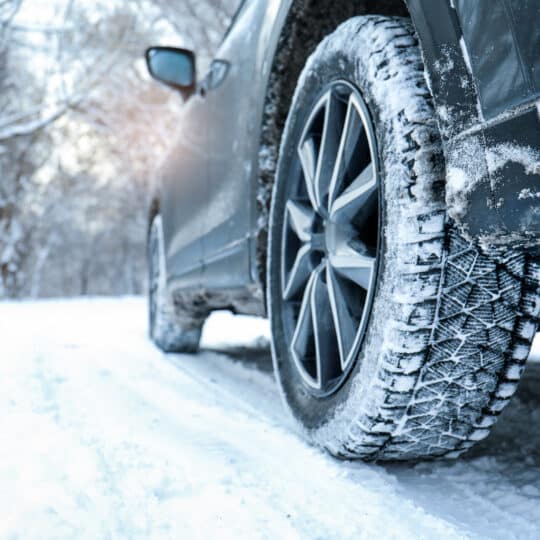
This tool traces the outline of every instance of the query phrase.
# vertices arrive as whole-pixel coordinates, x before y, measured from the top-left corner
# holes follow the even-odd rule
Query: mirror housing
[[[160,47],[149,47],[145,54],[146,62],[149,73],[155,79],[179,91],[185,99],[195,92],[196,86],[196,65],[194,53],[190,50],[172,47]]]

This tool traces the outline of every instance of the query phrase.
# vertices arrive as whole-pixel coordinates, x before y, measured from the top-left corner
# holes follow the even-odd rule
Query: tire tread
[[[382,353],[369,400],[364,400],[356,417],[339,441],[326,442],[331,452],[345,458],[397,460],[440,457],[456,457],[485,437],[515,391],[539,321],[540,266],[523,252],[511,249],[503,253],[465,240],[446,215],[444,204],[444,175],[430,173],[444,168],[441,145],[430,95],[426,86],[418,42],[411,24],[407,20],[364,16],[362,21],[349,21],[335,32],[343,40],[353,25],[363,42],[373,42],[368,61],[374,64],[375,85],[395,79],[412,87],[413,99],[408,99],[394,121],[387,123],[387,129],[400,130],[402,143],[398,150],[402,168],[407,171],[401,190],[402,221],[407,228],[408,239],[398,254],[400,282],[405,286],[394,294],[393,334]]]

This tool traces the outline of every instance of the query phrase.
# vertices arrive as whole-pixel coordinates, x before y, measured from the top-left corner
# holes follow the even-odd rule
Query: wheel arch
[[[256,236],[256,270],[262,289],[266,290],[266,267],[269,212],[281,137],[298,78],[308,58],[322,39],[333,31],[346,20],[354,16],[374,14],[393,16],[410,16],[405,0],[292,0],[285,18],[280,29],[276,47],[271,58],[271,67],[268,78],[263,104],[258,166],[257,203],[258,225]]]

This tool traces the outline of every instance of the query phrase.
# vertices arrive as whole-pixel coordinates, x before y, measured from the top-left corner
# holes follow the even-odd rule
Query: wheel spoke
[[[315,276],[311,290],[311,307],[316,359],[317,375],[317,382],[319,387],[324,387],[330,380],[338,375],[340,370],[338,351],[336,344],[337,340],[332,315],[327,284],[322,279],[325,272],[325,265],[320,265],[314,272]]]
[[[311,271],[310,256],[311,246],[306,243],[297,252],[295,260],[284,285],[283,290],[283,299],[288,300],[295,296],[308,279]]]
[[[298,150],[307,192],[311,204],[314,209],[318,209],[314,188],[314,182],[317,164],[317,150],[315,142],[312,137],[307,137],[299,146]]]
[[[313,328],[311,304],[311,293],[314,282],[317,277],[315,272],[311,274],[306,286],[302,300],[296,325],[291,342],[291,351],[297,365],[304,377],[312,386],[316,386],[316,382],[311,375],[308,374],[304,365],[304,362],[309,354],[310,347],[313,337]]]
[[[307,205],[297,201],[289,200],[287,203],[286,208],[291,229],[295,232],[300,241],[304,243],[309,241],[311,236],[311,231],[315,217],[314,211]]]
[[[377,185],[376,175],[371,162],[357,177],[347,189],[338,197],[334,201],[330,210],[330,218],[334,221],[340,223],[349,223],[361,209],[371,201],[374,195],[376,195]]]
[[[353,347],[356,335],[358,331],[358,323],[352,316],[348,307],[346,299],[346,294],[338,277],[332,267],[328,264],[327,269],[327,280],[330,306],[334,323],[338,345],[342,370],[345,370],[352,359],[352,355],[354,354]]]
[[[368,254],[366,249],[366,254],[361,253],[347,244],[342,244],[334,253],[330,254],[329,259],[330,263],[334,270],[344,277],[355,283],[367,291],[369,290],[375,265],[375,257]]]
[[[331,90],[324,97],[325,103],[324,120],[317,166],[314,182],[315,196],[319,211],[329,206],[327,201],[333,170],[337,159],[344,122],[343,113],[343,104]]]
[[[363,128],[351,100],[349,99],[347,106],[347,111],[345,115],[345,119],[341,133],[335,159],[333,163],[333,168],[331,174],[330,185],[328,199],[328,203],[330,207],[334,201],[343,181],[344,167],[346,163],[345,149],[347,145],[347,141],[351,139],[351,134],[357,132]]]

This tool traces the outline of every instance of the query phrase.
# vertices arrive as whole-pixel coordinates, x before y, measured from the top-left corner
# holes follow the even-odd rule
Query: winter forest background
[[[133,294],[145,290],[145,235],[151,179],[178,124],[178,111],[182,104],[179,95],[149,80],[142,54],[147,46],[161,44],[184,46],[196,50],[199,76],[203,75],[240,0],[0,0],[0,297],[40,297],[94,294]]]

